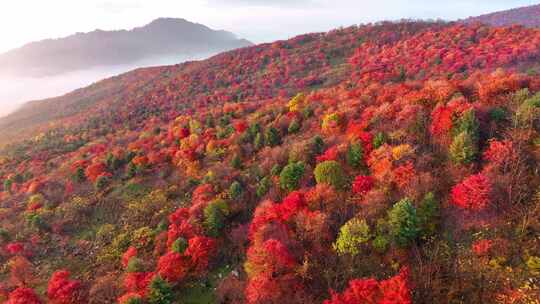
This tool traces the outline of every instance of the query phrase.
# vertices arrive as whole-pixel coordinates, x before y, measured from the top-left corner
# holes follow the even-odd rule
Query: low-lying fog
[[[143,67],[175,64],[190,60],[199,60],[209,57],[214,54],[201,54],[189,56],[172,56],[146,60],[136,63],[124,65],[114,66],[99,67],[47,77],[33,78],[11,77],[4,77],[0,76],[0,117],[7,115],[16,109],[27,101],[43,99],[62,95],[70,92],[76,89],[87,86],[99,80],[120,74],[138,68]]]

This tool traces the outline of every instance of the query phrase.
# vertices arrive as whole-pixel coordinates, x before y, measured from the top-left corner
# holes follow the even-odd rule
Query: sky
[[[88,32],[98,28],[103,30],[128,29],[146,24],[159,17],[177,17],[204,24],[212,28],[232,31],[240,37],[258,43],[290,38],[295,35],[308,32],[325,31],[336,27],[383,20],[394,20],[402,18],[437,18],[452,20],[515,7],[536,4],[539,0],[530,1],[516,0],[457,0],[447,1],[429,0],[287,0],[46,0],[2,0],[0,14],[0,53],[19,47],[29,42],[50,38],[59,38],[78,32]]]

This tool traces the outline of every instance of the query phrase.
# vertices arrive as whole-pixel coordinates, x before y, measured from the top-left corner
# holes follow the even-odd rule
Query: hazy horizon
[[[77,89],[85,87],[99,81],[128,72],[135,69],[144,67],[176,64],[187,61],[205,59],[215,54],[213,53],[188,56],[170,56],[146,59],[142,61],[129,64],[110,66],[103,66],[51,76],[43,77],[12,77],[0,76],[0,118],[3,117],[16,110],[21,106],[30,101],[39,100],[61,96]]]

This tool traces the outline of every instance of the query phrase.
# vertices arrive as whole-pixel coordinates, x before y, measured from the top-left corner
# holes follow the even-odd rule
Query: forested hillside
[[[311,34],[223,53],[207,60],[134,71],[54,99],[37,102],[0,121],[2,142],[12,142],[0,152],[0,296],[4,303],[119,303],[123,304],[214,303],[312,303],[335,304],[382,303],[538,303],[540,266],[540,179],[537,163],[540,157],[540,30],[518,26],[506,27],[405,21],[364,25]]]
[[[511,9],[509,10],[492,13],[466,19],[465,22],[472,23],[481,23],[488,24],[494,26],[503,26],[520,25],[528,27],[540,27],[540,4]]]

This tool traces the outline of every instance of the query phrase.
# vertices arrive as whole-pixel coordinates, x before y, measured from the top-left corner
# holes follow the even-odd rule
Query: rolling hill
[[[30,104],[0,121],[0,135],[5,145],[0,153],[0,298],[8,303],[160,303],[324,303],[533,303],[540,295],[537,277],[540,270],[540,176],[537,169],[540,153],[540,29],[437,22],[403,21],[353,26],[225,52],[205,60],[132,71],[60,97]]]
[[[540,27],[540,4],[535,5],[517,8],[509,10],[492,13],[474,17],[469,18],[463,21],[469,23],[482,23],[491,25],[496,26],[501,26],[520,25],[528,27]]]

